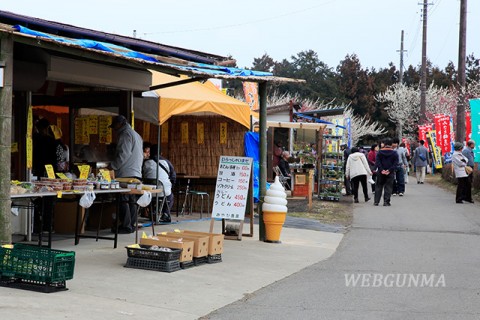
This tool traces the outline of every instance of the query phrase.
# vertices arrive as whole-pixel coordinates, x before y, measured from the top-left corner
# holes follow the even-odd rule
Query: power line
[[[305,12],[323,6],[336,2],[335,0],[330,0],[310,7],[294,11],[290,11],[290,12],[266,18],[248,21],[243,23],[239,23],[226,25],[208,27],[187,29],[171,31],[162,31],[146,33],[143,33],[143,35],[168,34],[180,33],[195,32],[215,30],[219,30],[238,27],[274,20],[285,17]]]

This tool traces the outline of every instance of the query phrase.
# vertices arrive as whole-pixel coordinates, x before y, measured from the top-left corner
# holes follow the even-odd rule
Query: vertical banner
[[[475,147],[473,151],[474,153],[474,161],[476,162],[480,162],[480,126],[480,99],[473,99],[469,101],[470,105],[471,115],[471,136],[472,140],[476,141]]]
[[[435,122],[436,140],[437,146],[441,148],[442,154],[444,154],[451,151],[451,138],[450,119],[449,115],[438,114],[440,115],[435,115]]]
[[[351,119],[349,118],[346,119],[347,135],[347,147],[351,149],[352,141],[351,135],[352,137],[351,130]]]
[[[188,144],[188,122],[182,122],[181,125],[181,143],[184,144]]]
[[[453,155],[454,149],[454,143],[456,140],[455,134],[453,121],[453,117],[451,115],[450,118],[450,126],[451,134],[450,132],[451,140],[451,151],[450,151]]]
[[[83,130],[82,125],[83,127],[83,122],[81,118],[80,117],[76,117],[74,121],[74,127],[75,141],[74,139],[75,144],[83,144],[82,135]]]
[[[436,130],[432,130],[428,132],[427,131],[426,135],[430,148],[432,151],[433,155],[433,159],[435,166],[436,170],[442,168],[442,159],[441,150],[436,144]]]
[[[98,116],[96,115],[91,115],[89,116],[88,117],[88,130],[89,134],[98,134]]]
[[[466,142],[468,142],[471,138],[472,129],[471,120],[471,116],[470,111],[466,111],[465,114],[465,119],[466,133],[465,138],[466,136]]]
[[[168,122],[166,122],[161,125],[161,143],[163,144],[167,144],[168,142],[169,137],[167,136],[169,135]]]
[[[198,124],[197,122],[197,144],[204,144],[204,124],[203,122],[199,122]]]
[[[255,82],[243,82],[243,89],[246,103],[249,105],[251,110],[257,110],[259,109],[258,88],[258,84]]]
[[[227,144],[227,123],[220,123],[220,144]]]
[[[111,125],[112,121],[112,117],[110,116],[99,116],[98,119],[98,125],[99,143],[108,144],[112,143],[112,129],[108,127]],[[77,137],[75,134],[75,139],[77,139]]]
[[[149,141],[150,139],[150,123],[148,121],[144,121],[143,124],[143,130],[142,139],[145,141]]]
[[[29,106],[28,111],[27,118],[27,122],[26,143],[26,165],[28,169],[32,169],[33,149],[32,137],[33,131],[33,119],[32,106]]]
[[[431,131],[432,129],[432,125],[419,125],[418,128],[418,134],[419,134],[418,138],[419,142],[421,140],[425,140],[423,141],[427,142],[426,132]],[[424,145],[430,151],[428,143]]]

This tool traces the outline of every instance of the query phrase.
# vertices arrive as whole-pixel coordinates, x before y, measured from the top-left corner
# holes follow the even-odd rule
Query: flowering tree
[[[351,139],[352,145],[356,145],[362,137],[367,136],[378,136],[386,133],[387,132],[384,127],[377,122],[370,119],[366,116],[362,116],[354,115],[351,107],[347,106],[344,111],[344,118],[350,118],[351,135]]]
[[[396,83],[388,88],[385,92],[376,95],[375,99],[380,102],[386,103],[387,105],[385,109],[390,120],[396,124],[398,137],[400,141],[405,130],[408,134],[414,131],[419,120],[420,96],[418,88],[409,87],[401,83]]]

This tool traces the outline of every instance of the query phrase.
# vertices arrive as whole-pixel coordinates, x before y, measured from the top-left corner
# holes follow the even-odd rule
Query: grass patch
[[[289,200],[288,205],[288,216],[311,219],[327,224],[332,224],[341,225],[347,227],[352,224],[353,216],[353,208],[350,197],[346,197],[344,201],[336,202],[313,200],[312,208],[308,208],[308,200]]]

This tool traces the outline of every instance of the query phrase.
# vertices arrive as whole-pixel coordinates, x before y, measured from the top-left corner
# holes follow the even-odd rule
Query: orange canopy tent
[[[249,105],[243,102],[226,95],[216,88],[210,81],[204,83],[194,82],[150,91],[146,96],[153,97],[158,97],[158,105],[156,110],[139,104],[137,100],[134,104],[135,117],[141,119],[156,120],[161,125],[171,117],[177,115],[195,114],[202,115],[213,113],[227,117],[250,129],[250,115],[258,117],[256,113],[251,112]],[[152,71],[152,85],[159,85],[178,81],[183,79],[177,77],[154,71]]]

